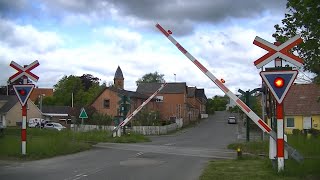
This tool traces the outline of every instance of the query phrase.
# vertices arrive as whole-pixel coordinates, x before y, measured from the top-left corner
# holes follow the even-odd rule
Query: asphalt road
[[[216,112],[216,115],[210,117],[194,127],[183,130],[173,135],[157,136],[151,137],[152,143],[124,144],[102,143],[96,145],[92,150],[75,154],[42,160],[27,162],[0,162],[0,180],[23,180],[27,179],[40,180],[46,179],[51,180],[70,180],[87,179],[94,180],[98,179],[109,180],[169,180],[196,180],[201,174],[208,161],[216,159],[226,159],[235,158],[236,154],[234,151],[227,150],[226,147],[229,143],[236,142],[239,136],[239,125],[227,124],[227,117],[230,115],[226,112]]]

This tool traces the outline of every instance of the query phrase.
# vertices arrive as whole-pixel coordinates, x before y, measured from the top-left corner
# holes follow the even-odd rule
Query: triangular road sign
[[[27,102],[31,93],[34,88],[34,84],[25,84],[21,85],[13,85],[14,90],[17,96],[19,101],[21,104],[21,106],[24,106]]]
[[[290,88],[296,77],[298,73],[297,71],[293,70],[289,70],[284,71],[264,71],[260,73],[260,75],[271,91],[273,95],[279,104],[282,103],[282,102]]]
[[[80,113],[79,118],[88,118],[87,114],[84,108],[82,108]]]

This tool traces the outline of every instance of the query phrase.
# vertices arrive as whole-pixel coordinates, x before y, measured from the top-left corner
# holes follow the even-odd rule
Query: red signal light
[[[18,92],[20,95],[25,96],[26,94],[26,90],[24,89],[20,89]]]
[[[279,77],[277,77],[274,81],[274,83],[275,87],[280,88],[282,88],[283,87],[285,82],[283,78]]]
[[[222,82],[220,83],[225,83],[225,80],[223,79],[219,80]]]

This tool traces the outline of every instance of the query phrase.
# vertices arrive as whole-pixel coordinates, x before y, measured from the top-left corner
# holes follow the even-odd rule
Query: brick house
[[[92,106],[100,113],[112,116],[118,116],[119,114],[119,107],[120,95],[125,95],[130,97],[131,104],[129,113],[133,111],[139,106],[149,97],[145,95],[138,92],[130,91],[124,89],[124,80],[122,70],[118,67],[115,74],[114,79],[114,86],[110,87],[106,87],[96,98],[91,105]],[[157,108],[155,102],[155,98],[154,100],[148,103],[145,107],[146,108],[152,110]]]
[[[320,85],[314,84],[293,84],[284,100],[284,127],[286,133],[292,133],[292,129],[299,129],[301,130],[306,129],[310,129],[312,128],[320,130]]]
[[[186,119],[187,115],[187,100],[186,102],[187,96],[187,88],[186,83],[169,83],[157,94],[156,99],[157,106],[163,119],[177,118],[181,118]],[[158,89],[159,89],[162,83],[140,83],[138,87],[137,88],[137,92],[150,96]]]
[[[177,83],[169,83],[158,93],[156,97],[152,100],[144,107],[150,110],[160,111],[161,119],[166,120],[180,118],[183,120],[183,124],[187,124],[191,121],[196,120],[200,114],[206,114],[206,106],[207,98],[204,92],[204,89],[198,89],[195,87],[188,87],[185,82],[181,82]],[[120,99],[119,95],[126,95],[130,97],[131,101],[131,113],[154,93],[158,89],[159,89],[162,83],[140,83],[135,92],[133,91],[129,91],[124,89],[124,80],[122,70],[118,67],[115,74],[114,79],[114,87],[106,87],[97,97],[91,105],[100,113],[105,114],[112,116],[118,116],[119,103]]]

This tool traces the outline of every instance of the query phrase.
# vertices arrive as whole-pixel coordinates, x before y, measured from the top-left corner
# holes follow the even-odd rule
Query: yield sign
[[[87,114],[84,108],[82,108],[80,113],[79,118],[88,118]]]
[[[282,102],[295,79],[297,75],[298,72],[294,70],[289,70],[291,71],[264,71],[260,73],[260,75],[271,91],[273,95],[279,104],[282,103]]]
[[[303,41],[299,35],[295,36],[279,46],[277,46],[257,36],[253,42],[253,44],[254,44],[268,51],[268,53],[261,57],[253,63],[258,69],[267,64],[271,61],[278,57],[279,57],[299,67],[303,66],[303,59],[300,58],[296,56],[289,52],[290,49],[299,44]]]
[[[17,96],[19,101],[21,104],[21,106],[24,106],[28,100],[31,93],[34,87],[34,84],[27,84],[23,85],[13,85],[14,90]]]
[[[39,77],[32,73],[31,70],[38,66],[39,66],[39,62],[37,60],[35,61],[27,66],[28,67],[23,67],[16,63],[17,62],[12,61],[10,64],[10,66],[17,70],[18,72],[9,78],[10,82],[13,82],[23,76],[26,76],[33,80],[33,81],[37,82],[39,78]]]

